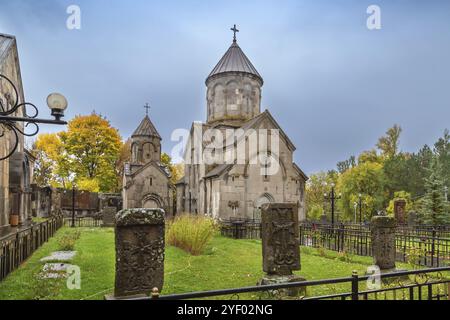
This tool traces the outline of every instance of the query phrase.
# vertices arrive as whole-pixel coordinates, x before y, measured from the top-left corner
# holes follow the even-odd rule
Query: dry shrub
[[[64,251],[73,251],[75,247],[76,242],[80,237],[81,233],[77,230],[70,230],[59,238],[57,239],[59,248],[59,250]]]
[[[202,254],[208,244],[211,240],[215,232],[216,228],[214,220],[204,216],[197,216],[186,214],[176,218],[167,224],[166,240],[168,244],[179,248],[193,255],[198,255]]]

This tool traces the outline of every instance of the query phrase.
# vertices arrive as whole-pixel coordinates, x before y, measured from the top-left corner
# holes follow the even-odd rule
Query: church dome
[[[209,75],[206,81],[207,84],[210,79],[214,78],[219,75],[223,75],[229,73],[242,73],[254,76],[261,81],[261,85],[263,84],[263,80],[261,76],[251,62],[247,57],[239,46],[235,39],[232,44],[225,54],[218,63]]]
[[[261,93],[261,89],[263,85],[263,79],[256,69],[238,45],[236,39],[236,32],[240,32],[235,27],[231,29],[234,33],[233,43],[206,79],[207,93],[207,114],[208,124],[215,125],[220,125],[239,126],[250,119],[260,114]]]

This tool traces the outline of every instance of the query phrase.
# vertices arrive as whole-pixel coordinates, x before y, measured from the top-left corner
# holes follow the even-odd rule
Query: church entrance
[[[256,220],[260,220],[261,218],[261,208],[264,204],[276,202],[275,201],[273,197],[273,196],[267,193],[266,193],[263,195],[255,201],[253,213],[253,219]]]
[[[143,199],[142,203],[142,207],[144,208],[151,209],[158,208],[162,208],[162,202],[157,195],[153,194],[148,196],[147,196]]]

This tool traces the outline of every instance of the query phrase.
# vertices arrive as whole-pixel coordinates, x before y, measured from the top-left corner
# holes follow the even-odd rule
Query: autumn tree
[[[172,185],[174,185],[183,177],[184,171],[184,165],[180,164],[176,164],[172,163],[172,159],[171,158],[168,154],[162,152],[161,157],[161,163],[168,168],[171,175],[171,177],[170,181]]]
[[[34,179],[37,185],[41,187],[51,186],[66,188],[70,180],[71,173],[70,166],[63,144],[58,134],[51,133],[49,134],[40,134],[34,142],[32,146],[32,152],[36,159],[34,171]]]
[[[336,183],[337,174],[334,170],[329,172],[321,172],[314,174],[312,174],[306,184],[306,210],[308,219],[314,220],[318,220],[324,213],[324,194],[329,192],[329,187],[332,183]]]
[[[98,183],[99,190],[103,192],[110,192],[117,191],[118,185],[118,178],[115,170],[122,144],[121,138],[117,129],[113,128],[108,120],[98,114],[92,113],[91,115],[83,116],[77,116],[68,123],[68,130],[60,133],[59,134],[70,162],[71,168],[76,175],[76,181],[82,182],[88,185],[94,185]]]
[[[378,140],[377,147],[382,153],[383,157],[389,158],[394,156],[398,153],[399,149],[399,141],[400,135],[402,131],[401,127],[395,124],[392,128],[388,129],[385,135]]]
[[[107,119],[94,113],[87,116],[77,116],[68,123],[67,130],[56,134],[43,134],[39,135],[34,145],[34,152],[37,157],[36,174],[40,185],[51,185],[70,189],[72,183],[76,183],[77,187],[87,191],[114,192],[118,191],[118,184],[119,178],[116,171],[117,162],[120,157],[120,152],[122,144],[118,130],[112,127]]]
[[[384,193],[384,181],[383,168],[381,164],[372,162],[364,162],[340,175],[337,187],[342,194],[342,199],[338,202],[344,218],[352,221],[354,213],[354,202],[357,202],[359,194],[362,194],[364,206],[363,208],[364,218],[369,219],[377,211],[383,209]]]

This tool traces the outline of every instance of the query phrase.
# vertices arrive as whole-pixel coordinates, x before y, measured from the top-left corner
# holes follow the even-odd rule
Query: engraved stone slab
[[[396,223],[395,218],[386,216],[374,216],[371,221],[371,236],[373,256],[374,260],[374,264],[378,266],[382,270],[391,269],[395,269],[396,249],[395,237],[396,229]]]
[[[39,260],[42,262],[53,261],[58,261],[62,262],[67,261],[71,261],[75,256],[76,255],[76,251],[55,251],[57,252],[52,252],[50,256],[45,257]]]
[[[114,227],[115,225],[115,216],[117,212],[117,208],[115,207],[105,207],[102,211],[103,227]]]
[[[153,288],[158,288],[161,293],[164,281],[165,235],[165,212],[161,209],[127,209],[119,212],[116,217],[116,267],[115,290],[115,298],[140,295],[149,295]]]
[[[280,276],[292,275],[292,270],[300,270],[299,228],[298,217],[298,210],[296,204],[286,203],[270,203],[262,206],[262,231],[263,271],[270,275],[282,275]]]
[[[398,224],[404,224],[406,221],[406,201],[401,199],[394,201],[394,215]]]

